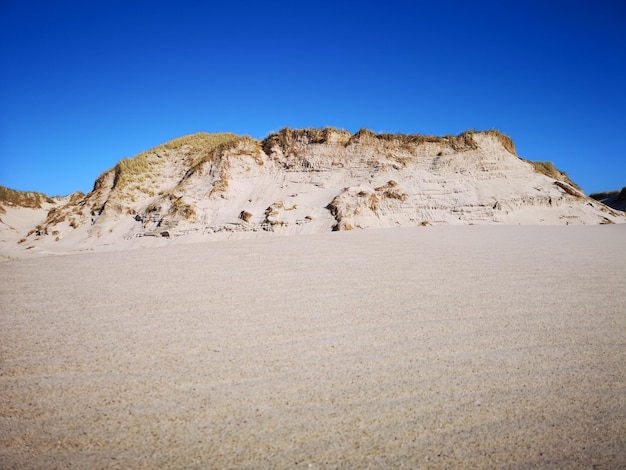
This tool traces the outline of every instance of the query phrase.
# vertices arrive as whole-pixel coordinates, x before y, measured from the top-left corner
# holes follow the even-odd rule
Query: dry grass
[[[22,207],[36,209],[41,208],[42,203],[54,203],[55,201],[43,193],[33,192],[26,192],[14,190],[0,185],[0,204],[5,205]]]
[[[115,172],[114,187],[121,189],[129,185],[132,181],[136,181],[138,176],[151,171],[151,167],[153,163],[149,158],[147,153],[142,153],[134,157],[121,160],[114,169]]]
[[[105,186],[107,181],[111,174],[111,173],[115,173],[115,167],[104,172],[95,180],[93,190],[94,192],[100,190],[105,189]]]
[[[426,143],[441,143],[445,142],[445,138],[419,134],[385,133],[376,133],[368,129],[362,128],[353,135],[351,137],[347,143],[347,145],[360,144],[383,143],[388,143],[406,147],[422,145]]]
[[[229,182],[228,179],[223,177],[215,181],[213,184],[212,191],[211,189],[210,195],[214,195],[220,193],[224,193],[228,190],[229,186]]]
[[[85,194],[80,191],[73,193],[72,194],[68,203],[68,204],[72,205],[76,205],[82,202],[85,197]]]
[[[360,144],[364,145],[377,144],[392,146],[403,147],[407,149],[428,143],[438,143],[450,146],[457,151],[468,150],[478,148],[471,135],[477,131],[468,131],[456,136],[437,137],[429,135],[393,133],[376,133],[368,129],[363,128],[352,135],[347,131],[327,127],[322,129],[309,128],[305,129],[295,129],[285,128],[276,133],[272,133],[262,141],[262,147],[266,154],[270,155],[275,147],[280,148],[285,155],[296,155],[299,147],[306,145],[327,143],[333,135],[338,135],[345,146]]]
[[[375,187],[375,191],[380,194],[382,198],[391,199],[395,199],[403,202],[407,200],[408,196],[405,192],[398,188],[398,183],[391,179],[386,185],[376,188]]]
[[[207,145],[199,151],[199,155],[195,159],[191,165],[186,177],[190,176],[200,169],[205,163],[212,162],[218,162],[224,157],[226,153],[234,151],[253,156],[259,165],[263,163],[260,157],[261,145],[259,141],[249,136],[238,136],[234,134],[212,134],[213,137]]]
[[[210,163],[220,164],[219,177],[213,184],[210,195],[225,193],[229,187],[229,172],[228,174],[229,162],[227,156],[230,153],[234,155],[245,155],[252,156],[258,165],[263,165],[263,160],[261,154],[261,142],[248,136],[237,136],[233,134],[223,134],[220,138],[212,140],[211,147],[206,147],[193,162],[183,179],[185,180],[190,177],[203,168],[205,164]]]
[[[550,177],[554,179],[562,179],[563,173],[556,168],[552,162],[548,162],[528,161],[534,168],[535,171]]]
[[[531,164],[536,172],[543,174],[558,181],[561,181],[566,183],[581,193],[584,191],[576,184],[572,181],[566,173],[561,171],[556,168],[552,162],[540,162],[525,160],[527,163]]]
[[[63,209],[66,207],[52,207],[48,212],[46,220],[46,225],[55,225],[61,222],[65,221],[69,213]]]
[[[249,222],[251,219],[253,215],[253,214],[247,211],[244,210],[240,212],[239,219],[243,220],[245,222]]]
[[[161,223],[166,220],[174,220],[174,221],[182,219],[188,220],[192,218],[196,215],[195,209],[192,205],[185,202],[182,197],[170,193],[165,195],[162,199],[153,202],[147,206],[146,211],[148,213],[154,213],[163,214],[165,211],[165,215],[156,217]],[[139,219],[143,222],[145,220]]]
[[[211,133],[199,132],[201,133],[192,134],[176,138],[156,148],[151,150],[152,153],[162,149],[177,150],[185,146],[189,146],[192,151],[203,151],[208,152],[225,143],[240,138],[236,134],[230,133]]]
[[[466,151],[470,150],[474,150],[478,148],[478,146],[474,140],[473,135],[479,132],[472,130],[468,130],[456,136],[450,136],[446,137],[447,142],[450,147],[454,150],[458,152]]]
[[[115,172],[114,187],[123,188],[135,183],[137,189],[143,188],[145,181],[151,177],[156,165],[160,164],[161,159],[170,152],[183,150],[195,157],[191,166],[190,173],[196,167],[207,161],[213,161],[218,159],[227,151],[239,147],[244,151],[253,152],[260,149],[260,143],[248,136],[241,136],[231,133],[198,133],[180,137],[141,153],[134,157],[121,160],[113,170]],[[104,172],[96,181],[94,190],[103,186],[108,172]]]
[[[496,129],[490,129],[492,130],[483,131],[484,134],[489,135],[496,138],[507,151],[514,155],[517,155],[515,146],[513,140],[509,136],[504,134]]]
[[[369,209],[373,212],[375,212],[378,210],[379,206],[380,198],[374,193],[369,196],[369,197],[366,204]]]
[[[275,227],[279,227],[288,225],[288,222],[284,220],[278,220],[280,213],[280,209],[287,210],[297,209],[296,205],[290,208],[286,208],[283,201],[279,201],[272,204],[266,209],[264,213],[265,217],[262,223],[263,229],[267,231],[273,231]]]
[[[80,221],[83,215],[83,211],[86,201],[84,193],[80,192],[76,192],[71,195],[68,202],[65,205],[53,207],[48,211],[43,227],[37,235],[48,235],[48,228],[56,225],[69,219],[69,225],[73,228],[78,228],[81,222]],[[52,235],[58,238],[59,232],[53,230]]]
[[[181,197],[175,198],[171,196],[172,203],[168,214],[175,216],[179,216],[186,220],[188,220],[195,216],[196,212],[193,206],[184,202]]]
[[[456,136],[450,134],[443,137],[419,134],[387,133],[376,133],[368,129],[361,129],[350,138],[347,145],[359,144],[368,145],[384,144],[387,147],[392,147],[403,148],[410,151],[416,147],[430,143],[444,145],[448,146],[457,152],[472,150],[479,148],[472,136],[480,131],[472,130],[466,131]]]
[[[331,135],[337,135],[341,137],[340,141],[346,146],[359,144],[364,145],[381,145],[388,148],[402,148],[409,151],[415,147],[430,143],[438,144],[447,146],[458,152],[477,149],[478,145],[473,138],[473,135],[480,133],[495,137],[505,149],[514,155],[517,155],[514,143],[510,137],[495,129],[484,131],[468,130],[457,135],[447,135],[443,137],[419,134],[387,133],[377,133],[364,127],[352,135],[347,131],[327,127],[322,129],[311,128],[303,129],[295,129],[285,128],[276,133],[272,133],[262,141],[262,147],[266,154],[270,155],[274,148],[279,147],[285,155],[297,155],[300,147],[312,144],[323,144],[329,142]]]
[[[261,144],[264,151],[267,155],[271,155],[273,147],[279,147],[285,155],[293,154],[298,144],[302,145],[315,144],[323,144],[328,142],[333,135],[338,135],[347,140],[350,136],[350,132],[330,127],[326,127],[322,129],[313,128],[297,129],[293,129],[286,127],[277,132],[271,133],[263,140]]]
[[[449,134],[443,137],[419,134],[385,133],[376,133],[367,129],[361,129],[351,137],[349,144],[357,142],[364,143],[374,141],[391,143],[409,148],[412,146],[417,146],[429,143],[435,143],[447,145],[456,151],[464,151],[477,149],[478,147],[472,136],[478,134],[485,134],[496,138],[506,150],[515,155],[516,155],[515,145],[510,137],[495,129],[484,131],[479,131],[472,129],[463,132],[456,136]]]

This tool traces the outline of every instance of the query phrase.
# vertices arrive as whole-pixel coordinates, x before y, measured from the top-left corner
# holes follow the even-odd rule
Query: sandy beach
[[[603,226],[448,226],[360,231],[175,245],[153,248],[0,261],[0,467],[4,469],[90,468],[626,468],[626,225]]]

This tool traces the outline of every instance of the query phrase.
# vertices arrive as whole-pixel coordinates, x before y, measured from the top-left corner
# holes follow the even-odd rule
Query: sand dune
[[[375,230],[214,242],[0,262],[0,468],[626,468],[626,225],[557,227],[469,226]]]
[[[117,164],[97,178],[90,194],[75,193],[51,203],[37,221],[32,210],[27,217],[31,225],[15,231],[0,219],[0,256],[20,257],[80,251],[99,251],[130,246],[159,244],[156,240],[184,242],[193,239],[255,238],[276,235],[302,235],[358,229],[409,227],[432,225],[586,225],[626,223],[626,215],[584,195],[583,190],[549,162],[532,162],[518,157],[511,139],[497,131],[468,131],[455,136],[437,137],[420,135],[378,134],[363,129],[355,134],[330,128],[290,130],[286,128],[260,141],[232,134],[195,134],[178,138]],[[9,207],[20,206],[30,195],[7,190]]]

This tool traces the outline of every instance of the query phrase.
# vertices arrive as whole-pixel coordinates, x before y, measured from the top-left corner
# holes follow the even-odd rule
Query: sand
[[[375,230],[178,245],[155,248],[0,261],[0,468],[626,468],[626,225],[552,227],[478,226]]]

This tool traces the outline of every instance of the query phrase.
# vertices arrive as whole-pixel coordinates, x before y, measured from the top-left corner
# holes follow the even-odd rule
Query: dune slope
[[[2,244],[21,254],[53,253],[158,244],[158,240],[185,240],[259,237],[270,234],[306,234],[357,229],[439,225],[510,224],[554,225],[626,223],[626,216],[585,195],[567,176],[548,163],[530,162],[519,157],[511,139],[496,131],[469,131],[456,136],[437,137],[420,135],[378,134],[363,129],[355,134],[334,129],[284,129],[260,141],[232,134],[195,134],[177,139],[121,162],[100,176],[89,194],[72,197],[52,207],[44,218],[13,242]]]

